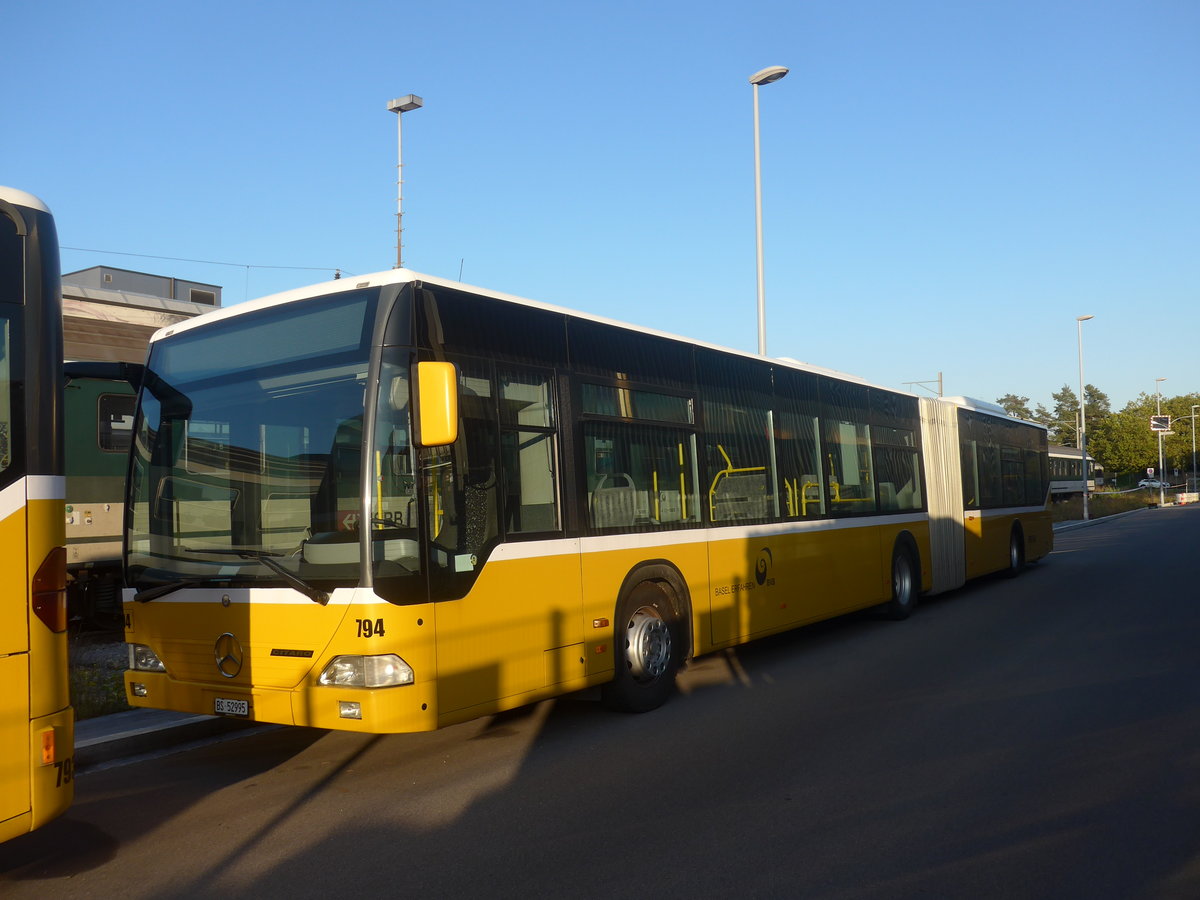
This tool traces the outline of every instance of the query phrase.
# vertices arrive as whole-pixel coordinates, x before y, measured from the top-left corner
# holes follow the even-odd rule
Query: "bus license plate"
[[[220,715],[247,717],[249,712],[249,705],[247,700],[241,699],[230,699],[217,697],[215,700],[215,714]]]

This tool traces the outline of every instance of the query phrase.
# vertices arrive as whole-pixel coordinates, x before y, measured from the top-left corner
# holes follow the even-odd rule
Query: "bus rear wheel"
[[[1009,564],[1005,574],[1009,577],[1015,577],[1025,568],[1025,550],[1023,533],[1019,525],[1015,525],[1010,535]]]
[[[892,563],[892,597],[885,610],[889,619],[902,620],[908,618],[915,607],[918,592],[917,583],[917,571],[912,552],[901,543],[894,549]]]
[[[645,712],[661,706],[670,696],[680,664],[682,646],[678,619],[665,587],[660,582],[639,582],[618,605],[614,641],[615,670],[613,680],[602,687],[602,701],[611,709],[626,712]]]

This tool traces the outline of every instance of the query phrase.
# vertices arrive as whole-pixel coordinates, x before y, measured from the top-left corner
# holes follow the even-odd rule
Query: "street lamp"
[[[1093,319],[1093,315],[1076,316],[1078,344],[1079,382],[1080,386],[1079,403],[1080,418],[1078,443],[1081,454],[1083,510],[1083,520],[1088,521],[1089,515],[1088,466],[1087,462],[1086,437],[1085,388],[1083,369],[1082,334],[1082,322]]]
[[[397,113],[397,147],[398,151],[397,176],[397,221],[396,268],[402,268],[402,186],[403,182],[402,171],[402,113],[423,107],[423,100],[416,95],[410,94],[403,97],[389,101],[387,106],[388,110]]]
[[[783,78],[789,73],[788,68],[780,66],[771,66],[757,72],[748,79],[753,87],[754,145],[756,220],[757,271],[758,335],[758,351],[760,355],[766,355],[765,300],[763,266],[762,211],[761,188],[760,143],[758,89],[760,85],[770,84]]]
[[[1159,508],[1165,507],[1165,497],[1163,484],[1164,470],[1163,441],[1163,435],[1162,431],[1158,431],[1158,452],[1159,460],[1158,479],[1160,494]],[[1156,414],[1161,416],[1161,394],[1160,383],[1167,380],[1165,377],[1155,378],[1156,392]]]
[[[1192,483],[1190,486],[1190,492],[1200,491],[1200,484],[1197,480],[1197,464],[1196,441],[1196,411],[1200,405],[1191,405],[1192,436],[1193,450],[1192,454],[1193,458],[1193,468]]]

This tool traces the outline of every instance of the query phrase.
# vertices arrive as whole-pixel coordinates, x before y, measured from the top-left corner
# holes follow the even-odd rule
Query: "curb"
[[[1145,512],[1145,509],[1132,509],[1124,512],[1098,518],[1087,520],[1081,520],[1059,523],[1053,525],[1053,531],[1055,534],[1066,531],[1071,531],[1094,526],[1103,523],[1113,521],[1132,515]]]
[[[221,717],[144,709],[136,709],[80,721],[75,723],[75,768],[80,770],[121,757],[161,750],[184,743],[262,724]]]

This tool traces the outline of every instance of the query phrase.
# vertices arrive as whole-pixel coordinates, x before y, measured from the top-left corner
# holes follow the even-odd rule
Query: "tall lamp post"
[[[397,223],[396,263],[395,268],[402,268],[402,186],[403,182],[402,169],[402,113],[423,107],[423,99],[415,95],[411,94],[388,102],[387,109],[397,114],[397,211],[396,215]]]
[[[1192,483],[1189,488],[1191,492],[1200,491],[1200,484],[1197,480],[1197,462],[1196,439],[1196,411],[1200,405],[1191,405],[1191,412],[1192,434],[1193,451],[1192,449],[1193,464]]]
[[[757,270],[758,338],[758,351],[760,355],[766,355],[765,297],[763,267],[762,209],[761,186],[760,139],[758,89],[760,85],[770,84],[788,75],[789,69],[781,66],[773,66],[762,69],[748,79],[753,87],[754,144],[756,224]]]
[[[1162,431],[1158,431],[1158,447],[1159,463],[1158,478],[1160,494],[1159,508],[1165,507],[1165,496],[1163,484],[1164,470],[1163,441]],[[1156,414],[1161,416],[1161,392],[1160,383],[1167,380],[1165,377],[1155,378],[1156,390]]]
[[[1086,445],[1086,414],[1082,343],[1082,322],[1093,319],[1093,314],[1076,317],[1077,326],[1078,348],[1079,376],[1080,391],[1079,398],[1080,415],[1079,432],[1079,447],[1081,454],[1083,513],[1083,518],[1086,522],[1089,518],[1088,468]]]

